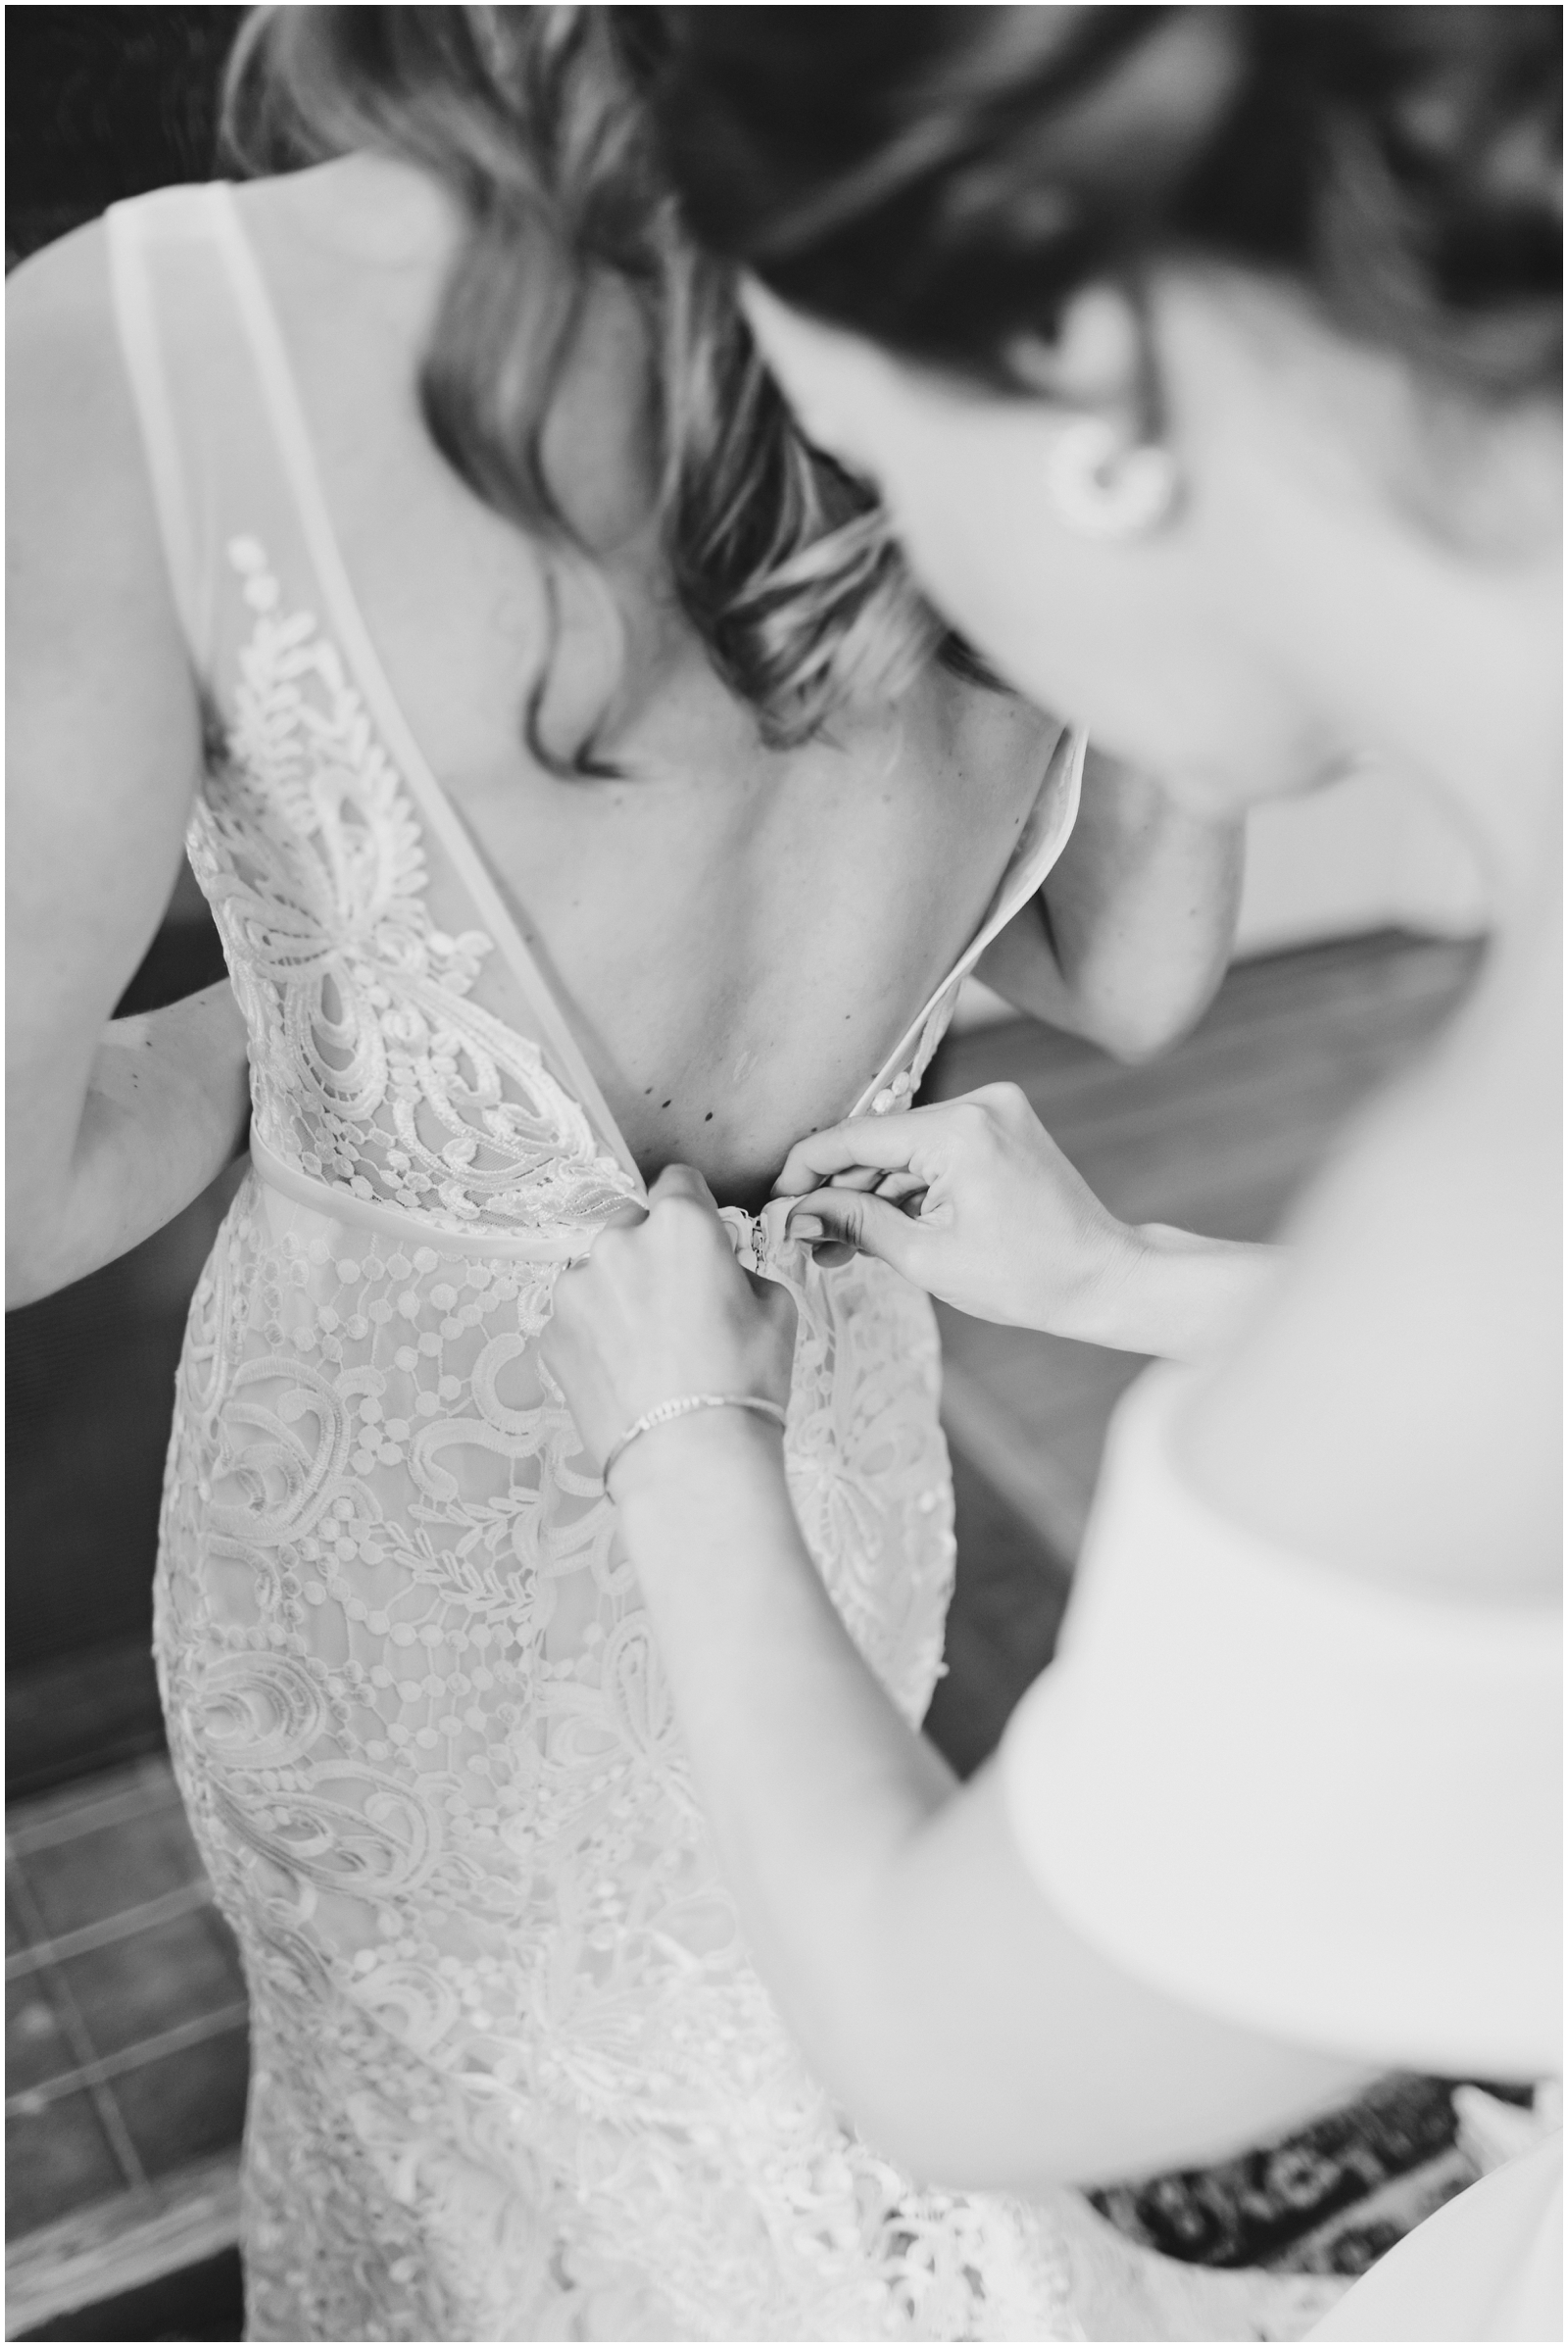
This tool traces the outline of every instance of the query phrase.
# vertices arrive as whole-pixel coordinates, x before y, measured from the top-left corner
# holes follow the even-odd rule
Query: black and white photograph
[[[1562,2339],[1562,22],[1557,6],[93,7],[7,7],[7,2315],[19,2341],[1538,2341]]]

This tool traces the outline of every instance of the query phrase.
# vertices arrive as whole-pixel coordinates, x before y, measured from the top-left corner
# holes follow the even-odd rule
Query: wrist
[[[1101,1340],[1128,1349],[1176,1360],[1197,1360],[1213,1351],[1231,1334],[1250,1309],[1274,1284],[1281,1252],[1274,1247],[1217,1239],[1154,1222],[1133,1227],[1134,1266],[1118,1299],[1117,1334]]]
[[[1148,1249],[1140,1231],[1103,1214],[1085,1243],[1076,1247],[1077,1275],[1065,1290],[1059,1256],[1041,1266],[1041,1300],[1029,1311],[1028,1322],[1070,1340],[1117,1348],[1140,1349],[1128,1331],[1140,1325]]]
[[[771,1482],[782,1475],[782,1430],[774,1421],[757,1412],[732,1406],[705,1409],[650,1427],[630,1443],[614,1463],[609,1491],[622,1516],[641,1514],[648,1506],[665,1515],[689,1506],[694,1496],[714,1486],[762,1477]]]

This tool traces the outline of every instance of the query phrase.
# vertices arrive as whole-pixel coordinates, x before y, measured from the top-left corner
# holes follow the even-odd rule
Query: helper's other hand
[[[821,1252],[843,1246],[880,1258],[931,1294],[973,1316],[1106,1343],[1117,1297],[1139,1265],[1141,1239],[1106,1210],[1041,1124],[1019,1087],[993,1084],[961,1099],[891,1116],[853,1119],[796,1144],[775,1186],[775,1194],[802,1197],[786,1227]]]

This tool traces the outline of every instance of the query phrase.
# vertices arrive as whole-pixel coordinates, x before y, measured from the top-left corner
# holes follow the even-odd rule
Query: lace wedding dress
[[[192,1304],[167,1478],[156,1638],[173,1759],[219,1899],[241,1940],[253,2006],[254,2071],[244,2163],[250,2336],[276,2340],[1073,2338],[1092,2299],[1112,2336],[1133,2337],[1156,2269],[1065,2193],[1041,2206],[918,2188],[861,2141],[809,2078],[748,1959],[690,1785],[657,1659],[603,1489],[536,1357],[557,1273],[641,1187],[634,1164],[512,917],[390,697],[332,540],[279,335],[226,189],[169,190],[110,216],[115,300],[176,596],[211,713],[206,777],[188,840],[250,1031],[253,1158]],[[928,1303],[875,1262],[825,1271],[738,1210],[728,1216],[744,1259],[789,1284],[801,1313],[787,1446],[790,1488],[814,1557],[859,1646],[912,1722],[933,1690],[953,1570],[952,1492],[937,1418],[938,1350]],[[1072,825],[1083,747],[1059,750],[985,928],[858,1104],[885,1111],[906,1101],[982,944],[1034,892]],[[1217,2336],[1212,2297],[1162,2335]],[[1171,2268],[1171,2311],[1211,2277]]]

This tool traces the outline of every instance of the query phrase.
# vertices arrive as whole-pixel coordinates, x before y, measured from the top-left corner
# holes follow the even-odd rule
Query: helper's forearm
[[[1084,1333],[1091,1342],[1169,1359],[1194,1361],[1207,1357],[1229,1340],[1275,1289],[1284,1251],[1274,1247],[1213,1239],[1152,1222],[1130,1229],[1124,1257],[1095,1299],[1095,1325]]]
[[[250,1100],[243,1022],[227,980],[161,1010],[112,1022],[104,1031],[94,1059],[73,1159],[57,1196],[13,1225],[8,1257],[8,1306],[24,1303],[54,1292],[125,1252],[169,1221],[206,1188],[232,1156],[243,1133]]]
[[[1344,2065],[1252,2038],[1146,1990],[1073,1936],[1027,1875],[1009,1834],[993,1769],[963,1788],[896,1711],[853,1646],[806,1552],[788,1500],[775,1435],[735,1412],[686,1419],[640,1440],[615,1470],[622,1529],[660,1646],[696,1785],[760,1971],[812,2070],[874,2144],[917,2174],[943,2183],[1012,2189],[1223,2156],[1320,2106],[1359,2075]]]

